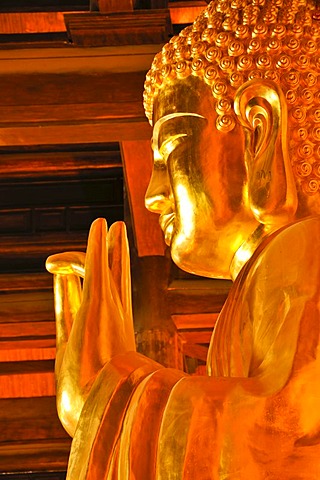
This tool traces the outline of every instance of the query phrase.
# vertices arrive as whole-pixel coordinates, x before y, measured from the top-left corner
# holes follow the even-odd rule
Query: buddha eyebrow
[[[178,117],[196,117],[200,118],[205,119],[205,117],[201,115],[196,113],[184,112],[179,112],[175,113],[172,113],[164,116],[159,119],[156,123],[153,130],[152,143],[152,147],[154,151],[157,150],[159,151],[159,136],[160,130],[163,125],[163,124],[172,119]]]

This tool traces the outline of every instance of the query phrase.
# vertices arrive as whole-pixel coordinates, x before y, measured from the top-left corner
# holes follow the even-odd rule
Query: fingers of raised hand
[[[109,297],[118,304],[119,299],[123,310],[128,318],[132,318],[131,285],[129,249],[125,224],[122,222],[117,222],[112,225],[109,230],[105,219],[99,218],[93,222],[90,231],[88,240],[87,253],[79,252],[65,252],[50,256],[47,260],[46,267],[49,272],[58,275],[75,275],[85,278],[83,294],[84,292],[84,297],[96,297],[99,291],[101,296]]]
[[[131,289],[130,261],[129,252],[129,248],[127,236],[126,227],[123,222],[115,222],[110,228],[108,234],[108,257],[109,267],[111,271],[112,277],[125,313],[130,318],[132,318]]]

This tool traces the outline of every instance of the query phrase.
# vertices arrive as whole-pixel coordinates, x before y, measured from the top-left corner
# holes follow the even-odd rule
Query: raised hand
[[[135,350],[135,344],[132,317],[129,249],[124,222],[116,222],[108,232],[106,220],[98,219],[92,224],[88,241],[87,253],[69,252],[55,255],[48,258],[46,265],[48,270],[55,275],[55,308],[57,324],[57,362],[56,366],[57,384],[57,401],[59,416],[67,432],[73,436],[83,406],[92,385],[99,371],[113,356]],[[82,291],[79,276],[84,278]]]

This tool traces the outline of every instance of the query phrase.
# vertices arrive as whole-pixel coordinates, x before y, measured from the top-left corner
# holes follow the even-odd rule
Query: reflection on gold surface
[[[117,223],[108,230],[104,220],[98,219],[91,228],[86,255],[60,254],[48,259],[48,268],[54,274],[58,337],[57,372],[58,410],[65,429],[74,436],[67,479],[203,480],[214,479],[243,480],[278,479],[320,480],[320,356],[320,222],[319,49],[320,13],[312,1],[218,0],[211,3],[197,20],[170,41],[156,57],[146,80],[145,103],[147,114],[155,126],[153,142],[154,170],[146,196],[146,208],[158,214],[173,260],[183,269],[200,275],[236,279],[212,335],[207,364],[207,377],[191,377],[180,371],[166,368],[135,352],[132,324],[128,248],[123,224]],[[78,276],[84,276],[83,291]]]

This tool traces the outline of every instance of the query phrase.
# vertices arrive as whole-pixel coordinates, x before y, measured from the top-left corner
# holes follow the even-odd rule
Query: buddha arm
[[[102,218],[92,224],[88,242],[87,254],[69,253],[54,255],[47,260],[47,268],[55,277],[55,308],[57,324],[57,358],[56,365],[57,387],[57,406],[60,419],[65,429],[73,437],[84,404],[94,381],[100,369],[116,355],[135,350],[135,346],[131,308],[131,292],[128,249],[124,224],[120,223],[114,224],[108,233],[106,223]],[[85,277],[82,292],[80,285],[79,276]]]

